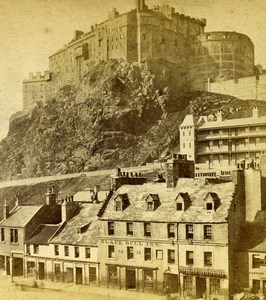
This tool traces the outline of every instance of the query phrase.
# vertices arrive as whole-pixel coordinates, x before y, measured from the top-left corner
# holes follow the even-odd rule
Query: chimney
[[[47,190],[46,197],[46,205],[56,205],[56,195],[54,191],[54,186],[52,186],[53,187],[49,187]]]
[[[97,203],[98,201],[98,193],[100,190],[100,185],[95,185],[94,188],[93,195],[93,199],[92,199],[94,203]]]
[[[219,110],[216,115],[217,117],[217,122],[222,122],[222,112],[223,111]]]
[[[84,33],[83,31],[76,30],[75,29],[74,34],[75,39],[79,39]]]
[[[145,0],[136,0],[136,6],[137,12],[139,12],[144,11],[146,7],[145,2]]]
[[[3,209],[3,214],[4,220],[8,219],[9,217],[9,205],[7,204],[7,200],[5,197]]]
[[[252,117],[254,118],[258,118],[259,117],[258,114],[258,107],[256,106],[254,106],[252,110]]]
[[[62,204],[61,208],[61,212],[62,222],[68,221],[69,220],[74,216],[76,212],[79,204],[74,202],[74,197],[72,196],[70,197],[66,197]]]
[[[176,154],[173,154],[173,158],[167,161],[166,165],[167,167],[167,181],[166,179],[167,184],[167,188],[174,188],[176,185],[179,178],[194,178],[194,174],[195,174],[194,170],[195,166],[193,161],[186,160],[186,156],[181,156],[180,154],[177,158]]]

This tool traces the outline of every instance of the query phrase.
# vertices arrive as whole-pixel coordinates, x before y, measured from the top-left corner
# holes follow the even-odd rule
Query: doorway
[[[134,268],[127,268],[126,271],[126,289],[136,289],[136,272]]]
[[[83,283],[82,272],[82,268],[80,267],[76,267],[76,283],[77,285],[81,285]]]
[[[66,268],[66,282],[69,283],[73,283],[74,281],[74,275],[73,268]]]
[[[204,294],[205,292],[206,294],[206,278],[202,277],[196,277],[196,298],[203,298]]]
[[[13,258],[13,267],[12,265],[13,272],[13,276],[23,276],[23,259],[21,258]]]
[[[44,263],[43,262],[39,262],[38,266],[39,268],[39,280],[44,280],[45,278]]]

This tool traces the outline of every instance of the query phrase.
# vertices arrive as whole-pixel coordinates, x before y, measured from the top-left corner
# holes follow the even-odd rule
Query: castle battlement
[[[51,73],[50,71],[46,71],[43,73],[39,71],[35,73],[35,74],[31,72],[29,74],[28,79],[27,79],[22,82],[32,82],[37,81],[35,82],[42,81],[47,81],[51,80]]]

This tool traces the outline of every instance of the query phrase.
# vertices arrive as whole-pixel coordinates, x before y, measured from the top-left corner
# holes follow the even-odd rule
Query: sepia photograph
[[[4,300],[136,300],[266,300],[266,19],[266,0],[0,0],[0,273],[0,298]]]

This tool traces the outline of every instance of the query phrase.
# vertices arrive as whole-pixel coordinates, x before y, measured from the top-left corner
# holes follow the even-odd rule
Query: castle
[[[134,10],[121,14],[115,9],[110,12],[107,20],[92,27],[90,32],[75,31],[75,36],[68,44],[49,57],[49,70],[43,75],[39,72],[35,75],[30,73],[29,78],[23,82],[23,109],[27,109],[39,102],[46,102],[52,99],[58,90],[66,85],[76,85],[87,72],[92,62],[105,61],[116,59],[137,62],[141,62],[149,60],[165,60],[171,63],[177,64],[180,71],[180,81],[189,82],[189,90],[205,90],[209,89],[210,82],[217,82],[250,76],[254,75],[254,46],[250,38],[243,34],[232,32],[205,32],[206,20],[193,18],[180,14],[168,5],[156,6],[152,8],[147,7],[144,0],[136,0],[136,6]]]

